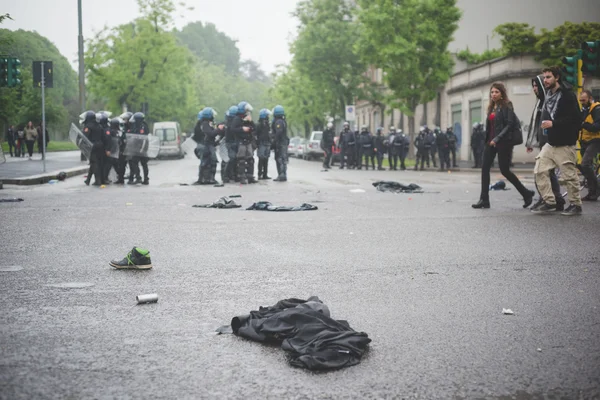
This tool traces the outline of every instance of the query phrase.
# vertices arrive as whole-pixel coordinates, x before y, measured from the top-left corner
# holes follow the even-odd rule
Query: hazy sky
[[[278,64],[290,62],[288,43],[296,32],[297,20],[290,15],[299,0],[189,0],[186,3],[194,7],[194,11],[187,11],[183,17],[176,16],[176,25],[179,29],[189,22],[198,21],[214,23],[218,29],[237,41],[243,59],[250,58],[258,62],[266,72],[273,72]],[[76,67],[78,44],[77,0],[20,0],[11,2],[2,1],[1,14],[9,13],[14,21],[6,20],[1,27],[13,30],[22,29],[36,31],[53,42],[67,59]],[[83,0],[83,38],[88,38],[106,25],[115,26],[128,22],[138,16],[138,8],[135,0]]]

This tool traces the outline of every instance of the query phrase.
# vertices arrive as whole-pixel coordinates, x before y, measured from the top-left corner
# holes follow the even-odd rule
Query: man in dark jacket
[[[6,134],[6,140],[8,144],[9,148],[10,156],[13,157],[13,147],[15,150],[15,155],[16,153],[16,145],[17,133],[14,127],[12,125],[7,129]]]
[[[594,163],[597,158],[600,151],[600,103],[594,101],[592,93],[588,90],[584,90],[580,95],[580,103],[582,107],[581,145],[581,170],[587,181],[588,193],[582,200],[587,201],[597,201],[600,194],[598,187],[598,182],[594,168]]]
[[[539,75],[532,79],[532,87],[537,99],[530,122],[527,140],[526,143],[527,152],[531,153],[534,147],[539,147],[540,151],[547,141],[547,136],[543,135],[543,130],[541,127],[541,121],[542,113],[545,97],[545,93],[543,81],[544,75]],[[552,190],[556,199],[557,211],[563,211],[565,202],[560,191],[560,186],[554,169],[549,171]],[[534,209],[540,207],[544,201],[541,193],[538,200],[531,208]]]
[[[472,168],[482,168],[482,158],[485,141],[485,135],[483,125],[478,122],[473,125],[472,129],[471,142],[471,147],[473,152],[474,164]]]
[[[384,170],[382,163],[384,156],[385,143],[385,139],[382,134],[383,132],[383,127],[378,127],[376,133],[373,143],[374,147],[374,154],[377,159],[378,170]]]
[[[542,110],[541,125],[543,135],[547,136],[547,141],[537,158],[534,170],[536,184],[545,204],[531,211],[538,212],[551,212],[557,210],[557,202],[552,190],[550,179],[550,171],[556,168],[560,168],[562,177],[568,194],[569,207],[561,213],[568,216],[582,214],[580,191],[580,185],[576,165],[577,160],[575,147],[581,126],[581,113],[578,101],[574,92],[562,85],[559,67],[551,67],[543,70],[545,88],[547,89],[546,96]]]
[[[323,169],[330,169],[331,165],[332,149],[335,143],[334,141],[335,135],[334,126],[332,122],[328,122],[327,127],[323,133],[320,145],[321,148],[324,152]]]

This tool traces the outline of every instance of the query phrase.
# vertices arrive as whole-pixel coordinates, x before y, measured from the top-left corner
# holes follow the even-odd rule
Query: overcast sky
[[[290,15],[294,10],[298,0],[188,0],[188,4],[194,7],[194,11],[187,11],[183,17],[176,16],[176,26],[180,29],[189,22],[198,21],[214,23],[218,29],[237,41],[243,59],[249,58],[258,62],[267,73],[274,72],[277,64],[288,63],[290,59],[288,43],[296,32],[297,20]],[[13,30],[21,29],[34,30],[51,40],[65,57],[77,68],[78,35],[77,0],[16,0],[11,2],[3,1],[1,13],[9,13],[15,21],[5,20],[1,27]],[[115,26],[128,22],[138,16],[138,8],[135,0],[83,0],[83,38],[88,38],[106,25]]]

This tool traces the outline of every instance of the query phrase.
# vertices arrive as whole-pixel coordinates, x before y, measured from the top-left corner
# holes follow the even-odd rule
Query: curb
[[[4,184],[21,185],[33,185],[44,184],[53,179],[57,179],[57,175],[61,172],[66,172],[67,178],[79,175],[84,174],[88,171],[89,166],[80,166],[60,171],[56,171],[43,174],[35,175],[19,178],[0,178],[0,182]]]

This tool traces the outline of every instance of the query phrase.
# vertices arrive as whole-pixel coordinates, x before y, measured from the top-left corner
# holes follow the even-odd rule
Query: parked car
[[[160,140],[160,148],[158,156],[159,158],[164,157],[170,157],[183,158],[185,154],[181,146],[181,134],[182,134],[180,126],[178,122],[156,122],[153,126],[153,135],[157,136]]]
[[[300,139],[297,146],[296,147],[295,155],[297,158],[301,158],[304,159],[304,156],[306,152],[308,141],[305,139]]]
[[[302,157],[307,160],[313,158],[317,159],[323,156],[323,151],[320,146],[320,143],[323,135],[323,131],[312,131],[310,138],[307,142],[306,149]]]
[[[288,157],[295,156],[297,152],[297,146],[301,139],[300,137],[294,137],[292,138],[291,138],[289,143],[287,153],[288,153]]]
[[[341,162],[341,151],[338,147],[337,144],[338,146],[339,137],[335,137],[334,140],[334,146],[332,146],[332,158],[331,163],[332,167],[336,162]]]

